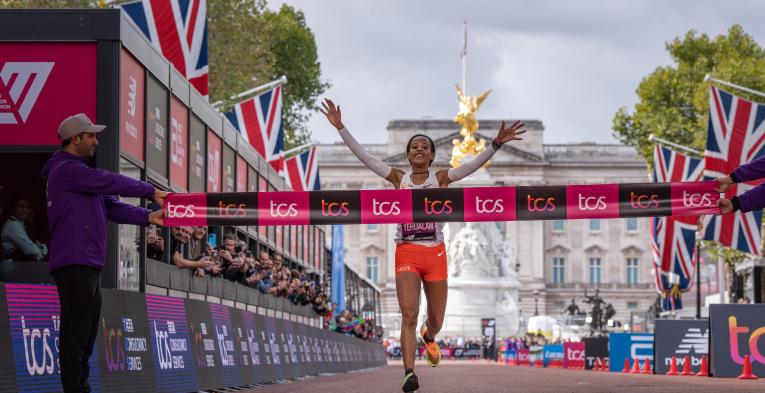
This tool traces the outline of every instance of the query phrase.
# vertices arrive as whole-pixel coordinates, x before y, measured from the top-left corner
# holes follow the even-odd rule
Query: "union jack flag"
[[[208,66],[206,0],[141,0],[134,2],[122,4],[121,7],[151,42],[199,92],[204,97],[208,97]]]
[[[679,289],[684,292],[689,290],[692,286],[695,263],[694,253],[695,249],[695,235],[697,230],[698,216],[673,216],[669,217],[652,217],[652,252],[657,290],[661,293],[665,293],[671,289],[673,283],[670,279],[670,272],[677,276]],[[703,167],[701,158],[693,158],[656,144],[654,152],[654,182],[669,182],[696,181],[700,180],[703,174]]]
[[[232,112],[227,112],[226,116],[243,137],[260,155],[266,159],[277,172],[282,171],[284,160],[282,154],[284,146],[284,130],[282,118],[282,86],[278,84],[275,88],[239,103],[235,105]]]
[[[320,189],[320,180],[319,176],[317,148],[312,146],[308,151],[302,153],[286,159],[284,164],[286,174],[285,178],[290,185],[293,191],[315,191]]]
[[[712,179],[729,174],[739,166],[753,160],[763,154],[765,145],[765,105],[751,102],[712,86],[710,94],[710,109],[705,156],[705,179]],[[756,255],[760,255],[762,210],[745,213],[737,212],[720,216],[704,216],[704,239],[717,241],[726,246]],[[729,199],[736,195],[740,195],[758,185],[761,181],[733,184],[726,192],[725,197]]]

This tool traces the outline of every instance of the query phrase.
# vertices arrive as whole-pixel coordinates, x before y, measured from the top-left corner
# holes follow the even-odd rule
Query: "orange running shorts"
[[[431,247],[409,243],[405,243],[397,244],[395,254],[395,265],[396,277],[401,273],[412,272],[419,274],[423,281],[437,281],[446,280],[448,276],[447,260],[444,243]]]

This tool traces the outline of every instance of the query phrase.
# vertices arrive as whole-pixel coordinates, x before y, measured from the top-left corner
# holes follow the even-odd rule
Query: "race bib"
[[[428,241],[436,239],[437,223],[435,222],[427,222],[423,223],[415,223],[401,224],[402,241]]]

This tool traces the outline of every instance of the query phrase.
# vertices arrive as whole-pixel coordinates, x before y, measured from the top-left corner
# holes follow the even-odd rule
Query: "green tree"
[[[265,1],[247,2],[235,0],[221,0],[208,3],[210,19],[209,32],[210,36],[209,51],[210,61],[211,101],[223,101],[223,109],[228,110],[236,102],[229,97],[246,90],[277,79],[284,75],[289,79],[283,88],[283,115],[286,138],[285,143],[286,149],[307,143],[312,138],[307,123],[310,115],[318,110],[317,99],[330,85],[322,81],[320,65],[314,36],[307,24],[302,12],[284,4],[277,13],[267,9]]]
[[[229,97],[287,75],[288,82],[283,88],[283,113],[286,149],[307,143],[312,138],[306,122],[318,108],[317,99],[330,85],[322,79],[314,35],[306,23],[303,12],[285,4],[277,12],[266,9],[266,0],[208,0],[208,46],[210,97],[211,102],[223,101],[222,110],[230,110],[235,101]],[[0,6],[8,8],[78,8],[97,7],[102,3],[98,0],[0,0]],[[125,3],[133,0],[120,0],[109,4]]]
[[[613,121],[614,135],[623,143],[635,147],[648,163],[652,164],[653,144],[647,140],[650,134],[673,142],[704,151],[709,110],[709,84],[703,81],[705,75],[711,73],[717,78],[739,84],[756,90],[765,91],[765,53],[759,44],[738,25],[733,25],[728,32],[713,39],[692,29],[683,37],[678,37],[665,45],[673,61],[674,65],[658,67],[641,81],[636,91],[640,99],[631,112],[624,106],[615,115]],[[757,101],[757,97],[735,90],[735,94]]]

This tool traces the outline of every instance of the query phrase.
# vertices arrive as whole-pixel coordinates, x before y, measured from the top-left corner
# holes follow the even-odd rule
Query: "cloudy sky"
[[[362,143],[383,143],[386,137],[385,126],[393,119],[452,118],[458,109],[454,85],[462,79],[460,54],[463,38],[463,20],[468,20],[468,45],[467,90],[472,95],[494,89],[478,113],[478,119],[537,118],[545,123],[545,143],[584,142],[615,143],[611,128],[612,115],[622,106],[632,107],[636,101],[635,89],[640,80],[658,66],[672,64],[663,44],[693,29],[714,36],[724,33],[732,24],[738,23],[761,44],[765,46],[765,1],[714,0],[662,1],[591,0],[530,1],[300,0],[286,0],[288,4],[304,11],[309,26],[315,34],[324,78],[333,85],[326,95],[342,105],[345,123]],[[340,139],[320,114],[315,114],[310,124],[315,139],[327,144]],[[277,9],[283,2],[271,0],[269,6]]]

